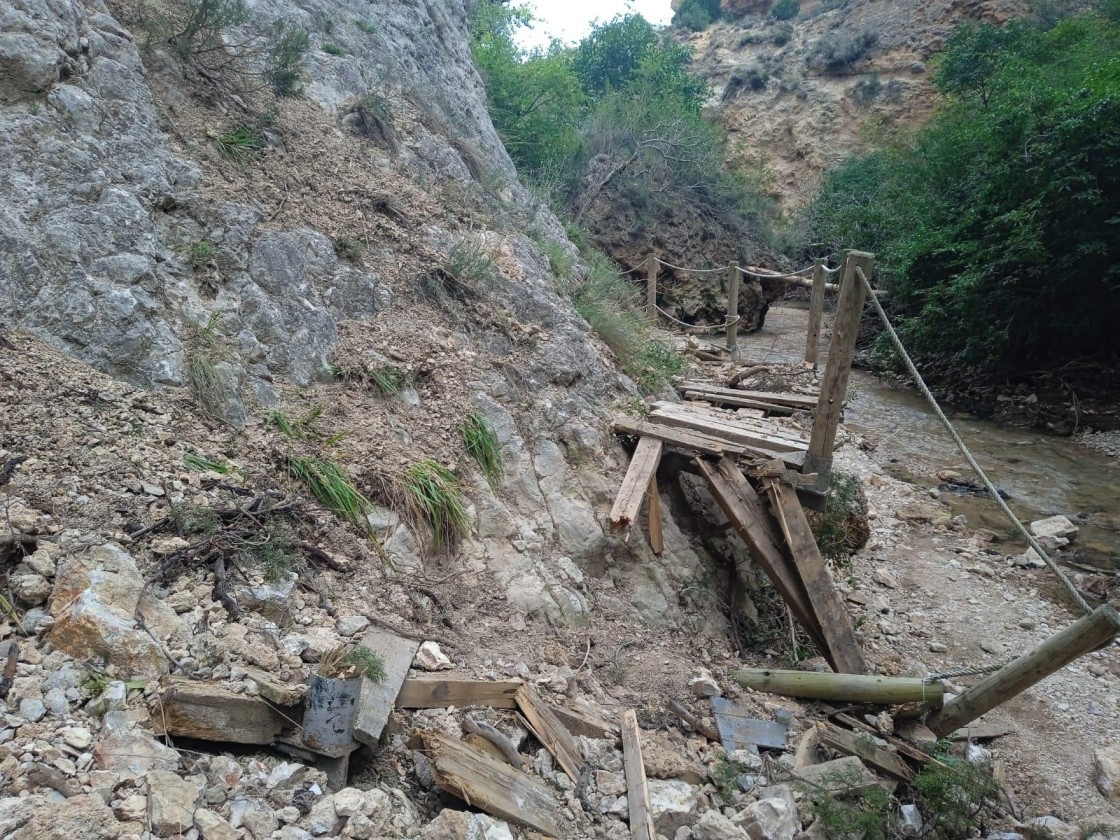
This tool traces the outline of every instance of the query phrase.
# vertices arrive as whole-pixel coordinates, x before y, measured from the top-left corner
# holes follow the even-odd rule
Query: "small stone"
[[[732,822],[744,830],[754,840],[791,840],[800,830],[797,808],[792,791],[786,784],[763,789],[766,796],[761,795],[759,800],[748,805],[743,811],[732,818]]]
[[[41,698],[31,697],[20,701],[18,708],[18,716],[33,723],[37,722],[45,716],[47,711],[45,704]]]
[[[153,769],[171,770],[177,766],[180,757],[177,751],[160,743],[149,737],[136,733],[119,732],[111,734],[93,746],[93,756],[98,769],[133,775],[138,777]]]
[[[929,647],[930,652],[939,653],[945,653],[948,649],[946,645],[942,643],[938,642],[930,642]]]
[[[1105,747],[1101,747],[1094,752],[1094,782],[1104,798],[1112,805],[1120,805],[1120,742]]]
[[[721,690],[719,684],[707,670],[702,670],[699,675],[689,680],[688,684],[694,696],[702,698],[717,696],[721,696]]]
[[[46,602],[52,590],[50,582],[44,576],[26,569],[21,574],[17,570],[9,575],[8,581],[14,595],[22,602],[30,606],[37,606]]]
[[[241,834],[231,826],[229,822],[224,819],[217,813],[207,808],[199,808],[194,813],[194,822],[200,833],[202,840],[239,840]]]
[[[30,555],[24,558],[23,563],[33,572],[47,578],[53,577],[56,572],[56,565],[47,548],[41,546],[34,552]]]
[[[994,655],[1004,654],[1008,648],[1004,643],[990,639],[985,639],[980,641],[980,648],[985,652]]]
[[[736,825],[729,819],[715,810],[709,810],[704,813],[697,824],[691,828],[691,833],[683,835],[694,840],[751,840],[750,835],[742,828]],[[688,832],[688,827],[682,827],[684,832]]]
[[[847,595],[847,600],[858,605],[865,606],[870,603],[871,599],[870,595],[860,590],[855,590]]]
[[[624,794],[627,789],[624,776],[620,773],[614,773],[602,770],[595,771],[596,789],[601,796],[618,796]]]
[[[453,667],[451,661],[441,650],[437,642],[431,641],[425,641],[419,648],[413,660],[413,667],[428,671],[445,670]]]
[[[917,806],[913,804],[906,804],[901,806],[901,829],[903,834],[910,837],[917,837],[921,835],[923,827],[923,821]]]
[[[147,797],[139,794],[132,794],[114,806],[113,810],[119,820],[124,821],[140,821],[144,819],[147,812]]]
[[[1026,618],[1019,621],[1018,624],[1019,627],[1026,630],[1034,630],[1036,627],[1036,623],[1034,619]]]
[[[329,797],[324,797],[314,804],[305,822],[307,829],[315,836],[321,836],[334,833],[340,818],[336,811],[333,800]]]
[[[885,587],[892,589],[896,589],[899,585],[897,580],[890,572],[883,568],[877,568],[873,574],[873,580],[877,583]]]
[[[83,727],[73,726],[66,726],[59,730],[57,734],[62,738],[63,742],[77,750],[83,751],[89,748],[92,743],[93,739],[92,735],[89,729]]]
[[[363,812],[364,800],[364,792],[354,788],[344,788],[333,795],[335,811],[340,817],[349,817]]]
[[[1033,535],[1040,538],[1046,536],[1061,537],[1069,539],[1073,539],[1079,531],[1079,527],[1075,525],[1065,516],[1058,515],[1030,522],[1030,529]]]
[[[153,831],[162,836],[180,833],[192,826],[195,807],[201,791],[200,786],[184,779],[175,773],[164,770],[152,770],[146,774],[148,801],[147,815]]]
[[[1091,663],[1086,667],[1090,674],[1096,677],[1104,677],[1107,673],[1107,669],[1098,663]]]
[[[339,618],[336,625],[338,632],[341,636],[354,636],[364,631],[370,624],[370,620],[366,617],[359,614],[354,616],[348,616]]]

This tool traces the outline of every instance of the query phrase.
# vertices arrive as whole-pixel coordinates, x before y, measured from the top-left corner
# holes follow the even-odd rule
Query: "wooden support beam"
[[[262,698],[237,693],[216,684],[180,677],[165,677],[159,688],[158,703],[153,704],[152,722],[156,734],[194,738],[211,741],[266,745],[274,743],[285,728],[296,728],[297,723]]]
[[[578,784],[583,763],[577,745],[569,732],[559,720],[552,710],[531,686],[525,685],[517,693],[516,698],[518,707],[534,735],[550,752],[564,771],[574,783]]]
[[[870,279],[874,265],[874,254],[850,250],[845,255],[842,271],[841,289],[833,324],[833,330],[820,394],[815,411],[809,448],[803,471],[818,474],[817,489],[823,492],[828,489],[834,445],[848,383],[858,330],[865,299],[865,286],[856,274],[857,267]]]
[[[618,418],[611,426],[616,432],[643,437],[654,438],[665,443],[711,456],[720,457],[726,454],[745,454],[746,447],[687,430],[674,428],[657,423],[633,420],[629,418]]]
[[[813,672],[770,669],[740,669],[732,675],[742,687],[783,696],[844,702],[895,705],[910,702],[926,702],[939,708],[944,697],[944,686],[939,682],[927,682],[918,678],[900,678],[871,675]]]
[[[661,505],[656,474],[650,477],[647,493],[649,498],[649,504],[647,510],[650,546],[654,554],[660,556],[664,551],[664,544]]]
[[[396,708],[415,709],[478,706],[506,709],[517,708],[516,693],[524,683],[520,680],[489,681],[483,680],[426,678],[422,679],[405,679],[395,702]]]
[[[823,258],[818,258],[814,264],[811,295],[810,300],[809,321],[806,342],[805,360],[816,368],[818,360],[819,346],[825,294],[826,276]]]
[[[664,425],[688,429],[717,438],[724,438],[749,448],[781,453],[790,452],[803,452],[807,450],[807,444],[759,431],[750,426],[732,419],[720,420],[713,417],[701,416],[684,408],[678,408],[668,405],[653,411],[650,415],[650,419]]]
[[[751,398],[727,394],[717,394],[705,391],[697,391],[686,389],[682,391],[684,398],[690,400],[702,400],[713,404],[755,409],[773,414],[790,415],[796,410],[790,407]]]
[[[733,425],[790,441],[794,444],[807,449],[808,439],[802,436],[799,430],[780,425],[777,421],[765,419],[761,416],[743,415],[726,409],[718,408],[708,403],[689,402],[683,403],[663,401],[654,401],[650,407],[656,413],[663,410],[667,413],[682,416],[690,416]]]
[[[818,399],[810,395],[791,393],[733,389],[720,387],[701,382],[690,382],[682,383],[681,388],[685,390],[721,396],[739,397],[797,408],[811,410],[816,407]]]
[[[658,314],[656,305],[657,293],[657,279],[659,271],[659,263],[655,254],[651,253],[646,260],[646,310],[647,316],[652,323],[656,323]]]
[[[915,775],[912,769],[891,750],[879,746],[866,735],[858,735],[850,731],[841,729],[831,724],[823,724],[819,729],[819,742],[823,745],[844,754],[858,757],[871,768],[883,774],[904,782],[911,782]]]
[[[429,759],[433,778],[438,786],[472,806],[499,818],[556,837],[560,837],[566,824],[559,804],[551,790],[533,777],[509,766],[467,743],[436,732],[422,732],[421,737],[425,755]]]
[[[790,608],[796,619],[806,630],[822,652],[826,650],[822,631],[803,585],[792,562],[783,549],[781,534],[752,487],[743,476],[733,460],[725,458],[716,465],[697,459],[696,463],[701,473],[706,478],[718,504],[748,548],[756,563],[761,567]],[[741,579],[750,574],[750,569],[737,569]]]
[[[628,709],[623,712],[621,719],[621,728],[623,745],[624,773],[627,786],[627,799],[632,840],[656,840],[657,835],[653,827],[647,782],[641,750],[640,734],[634,709]]]
[[[733,361],[739,361],[739,350],[737,344],[737,340],[739,313],[739,297],[741,278],[741,271],[738,265],[731,265],[730,270],[728,288],[726,340],[727,348]]]
[[[835,671],[852,674],[866,673],[867,668],[859,644],[855,637],[848,613],[834,587],[795,490],[775,479],[766,479],[765,483],[769,492],[775,515],[824,636],[825,648],[823,652]]]
[[[612,530],[620,530],[629,527],[637,518],[651,480],[655,476],[663,448],[663,441],[650,437],[642,437],[638,443],[609,517]]]
[[[1105,604],[1052,636],[1032,651],[1018,658],[974,685],[946,704],[944,709],[930,717],[926,724],[937,736],[944,736],[972,722],[986,712],[1004,703],[1076,659],[1112,641],[1120,630],[1120,615],[1112,605]]]

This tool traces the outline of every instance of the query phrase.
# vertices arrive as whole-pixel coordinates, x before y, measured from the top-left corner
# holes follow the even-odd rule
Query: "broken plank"
[[[724,420],[699,415],[683,410],[672,410],[667,407],[654,410],[650,415],[651,420],[667,426],[689,429],[716,438],[726,439],[751,448],[759,448],[775,452],[794,452],[807,450],[807,444],[801,443],[752,428],[744,423],[740,423],[730,419]]]
[[[782,546],[781,537],[754,490],[732,459],[724,458],[715,466],[697,459],[697,467],[707,480],[718,504],[748,548],[754,560],[764,571],[798,620],[821,650],[825,650],[822,632],[803,586]]]
[[[581,701],[576,700],[571,707],[550,704],[551,710],[570,733],[575,736],[583,736],[595,739],[617,739],[620,735],[618,724],[602,717],[594,710]]]
[[[430,709],[435,708],[481,706],[504,709],[517,709],[516,693],[524,683],[520,680],[493,681],[460,679],[429,679],[417,678],[404,681],[395,702],[396,708],[415,709]]]
[[[257,685],[259,695],[266,700],[280,706],[296,706],[307,696],[309,688],[306,683],[290,684],[281,682],[259,669],[244,665],[245,675]]]
[[[819,739],[821,744],[839,752],[860,758],[863,762],[874,770],[903,782],[910,782],[915,775],[912,769],[902,761],[896,753],[875,743],[870,735],[853,733],[830,724],[824,724],[820,730]]]
[[[947,737],[954,741],[972,741],[989,740],[1017,733],[1018,728],[1011,724],[988,723],[977,721],[953,732]]]
[[[918,748],[897,737],[883,735],[870,725],[846,713],[827,709],[828,716],[853,729],[868,733],[887,741],[902,755],[921,764],[940,763]]]
[[[627,786],[627,800],[632,840],[656,840],[656,833],[653,827],[648,788],[641,750],[640,734],[634,709],[626,709],[621,718],[621,727],[623,746],[624,774]]]
[[[571,735],[550,708],[531,686],[525,684],[516,694],[517,704],[534,735],[554,757],[573,782],[578,784],[583,763],[577,746]]]
[[[559,804],[550,789],[532,777],[493,758],[475,747],[440,733],[424,731],[421,735],[425,754],[431,765],[432,777],[441,789],[459,798],[471,806],[504,820],[559,837],[565,824]]]
[[[378,683],[363,676],[353,732],[354,739],[372,747],[377,745],[419,646],[419,642],[398,636],[386,630],[375,628],[367,632],[362,638],[361,644],[379,657],[384,664],[384,678]]]
[[[619,418],[613,424],[613,429],[618,433],[655,438],[665,443],[712,456],[719,457],[725,454],[742,454],[746,451],[744,447],[698,433],[649,422],[635,421],[628,418]]]
[[[687,723],[698,733],[702,735],[709,740],[716,742],[721,741],[718,732],[701,719],[691,712],[678,701],[674,700],[670,700],[668,704],[671,711],[683,721]]]
[[[156,734],[196,738],[204,740],[260,745],[272,745],[286,727],[295,728],[296,722],[276,709],[262,698],[237,693],[217,685],[181,677],[167,677],[161,685],[157,708],[152,709],[152,720]]]
[[[663,441],[650,437],[641,437],[632,457],[621,487],[617,495],[609,517],[612,529],[617,530],[629,527],[637,517],[651,480],[655,475],[662,453]]]
[[[798,430],[782,425],[775,419],[757,419],[743,416],[706,404],[659,401],[652,404],[653,416],[668,416],[691,417],[701,420],[709,420],[788,441],[807,449],[808,441]]]
[[[733,677],[743,687],[779,695],[798,698],[889,705],[918,701],[927,702],[938,708],[944,699],[944,685],[938,681],[927,682],[920,678],[889,677],[876,675],[743,668],[734,672]]]
[[[649,505],[647,511],[650,546],[654,554],[660,556],[664,550],[663,528],[660,497],[655,474],[650,477],[647,493],[649,497]]]
[[[767,484],[777,520],[782,531],[824,637],[826,657],[835,671],[852,674],[865,673],[867,669],[861,649],[855,637],[848,614],[835,589],[795,491],[775,480],[768,480]]]
[[[713,696],[711,702],[720,736],[720,741],[728,752],[738,749],[756,751],[760,748],[786,750],[789,726],[775,721],[765,721],[751,716],[748,709],[724,698]]]
[[[685,382],[681,387],[686,390],[722,396],[730,396],[757,400],[791,407],[811,410],[816,406],[817,398],[812,396],[783,392],[776,392],[734,389],[724,388],[700,382]]]
[[[736,396],[715,394],[707,392],[690,390],[684,390],[682,394],[686,400],[700,400],[714,404],[735,406],[735,407],[755,409],[769,413],[789,415],[795,412],[793,408],[749,398]]]

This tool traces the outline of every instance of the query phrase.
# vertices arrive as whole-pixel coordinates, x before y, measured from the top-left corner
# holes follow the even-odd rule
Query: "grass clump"
[[[854,476],[834,470],[830,476],[828,497],[825,512],[810,516],[811,528],[821,554],[827,559],[842,560],[847,558],[862,545],[858,528],[853,516],[853,511],[858,504],[859,493],[858,480]]]
[[[205,326],[197,330],[192,345],[188,350],[186,373],[188,384],[196,403],[204,414],[219,420],[226,420],[226,409],[236,396],[228,379],[222,376],[217,367],[223,353],[223,345],[219,331],[223,312],[215,311],[210,316]]]
[[[468,453],[478,463],[491,487],[495,486],[501,474],[502,466],[500,445],[494,427],[486,417],[478,413],[471,413],[463,422],[460,429],[463,442]]]
[[[492,259],[482,243],[464,237],[451,249],[444,266],[447,273],[462,284],[471,287],[493,284],[495,275]]]
[[[217,252],[217,248],[213,242],[207,238],[203,238],[192,244],[188,251],[188,260],[193,270],[197,272],[205,268],[215,259]]]
[[[364,247],[362,242],[358,238],[345,234],[337,236],[333,241],[333,246],[336,253],[339,257],[349,262],[357,262],[361,260],[364,252]]]
[[[408,381],[407,375],[399,368],[390,364],[370,369],[367,373],[367,378],[370,384],[385,397],[394,397],[398,395],[401,389]]]
[[[352,119],[352,125],[361,134],[371,140],[386,147],[393,153],[398,152],[399,144],[395,129],[395,121],[387,97],[374,93],[369,93],[359,99],[350,106],[348,113]]]
[[[321,48],[323,52],[335,56],[343,56],[347,54],[341,46],[334,42],[327,41],[322,43]]]
[[[563,280],[569,279],[573,275],[574,265],[574,260],[561,243],[551,239],[541,239],[538,244],[549,263],[551,270],[555,276]]]
[[[277,583],[286,580],[299,559],[297,548],[298,539],[289,526],[279,523],[270,523],[251,541],[247,541],[242,545],[241,556],[260,567],[266,582]]]
[[[332,461],[313,456],[302,457],[294,456],[288,459],[289,473],[304,483],[312,494],[322,505],[364,532],[370,531],[367,516],[372,506],[368,499],[356,488],[345,469]]]
[[[364,645],[356,645],[346,655],[346,661],[351,665],[355,666],[362,675],[373,682],[379,684],[383,682],[386,676],[386,670],[383,657]]]
[[[373,22],[366,20],[359,19],[354,21],[354,24],[356,28],[368,35],[375,35],[378,31],[377,26]]]
[[[780,21],[788,21],[797,16],[800,11],[800,0],[777,0],[771,7],[770,12],[771,16]]]
[[[214,139],[214,144],[221,157],[237,162],[245,162],[255,158],[264,147],[264,141],[259,131],[254,128],[242,125],[236,127]]]
[[[167,517],[171,527],[180,537],[197,536],[206,537],[214,535],[220,530],[221,524],[219,517],[213,508],[180,503],[169,505]]]
[[[428,523],[432,532],[433,545],[438,549],[450,548],[469,532],[470,525],[465,500],[456,477],[450,470],[433,460],[427,459],[411,466],[405,475],[404,488],[409,506],[415,517]]]
[[[220,461],[216,461],[194,452],[187,452],[184,456],[184,463],[189,468],[201,472],[205,472],[209,471],[224,475],[232,474],[233,470],[228,464]]]
[[[381,683],[387,677],[383,658],[366,646],[360,645],[348,649],[344,644],[339,646],[324,653],[320,659],[317,670],[318,676],[328,679],[353,679],[363,676],[376,683]]]
[[[683,356],[676,351],[674,347],[664,342],[653,340],[647,340],[641,349],[625,367],[627,372],[638,386],[639,390],[646,394],[659,393],[669,386],[673,377],[682,373],[687,363]]]

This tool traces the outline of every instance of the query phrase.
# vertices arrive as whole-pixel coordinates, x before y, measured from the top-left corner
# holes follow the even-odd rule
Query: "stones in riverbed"
[[[1030,522],[1030,529],[1033,535],[1038,538],[1052,537],[1069,539],[1073,539],[1079,531],[1079,527],[1075,525],[1065,516],[1057,515],[1043,519]]]

